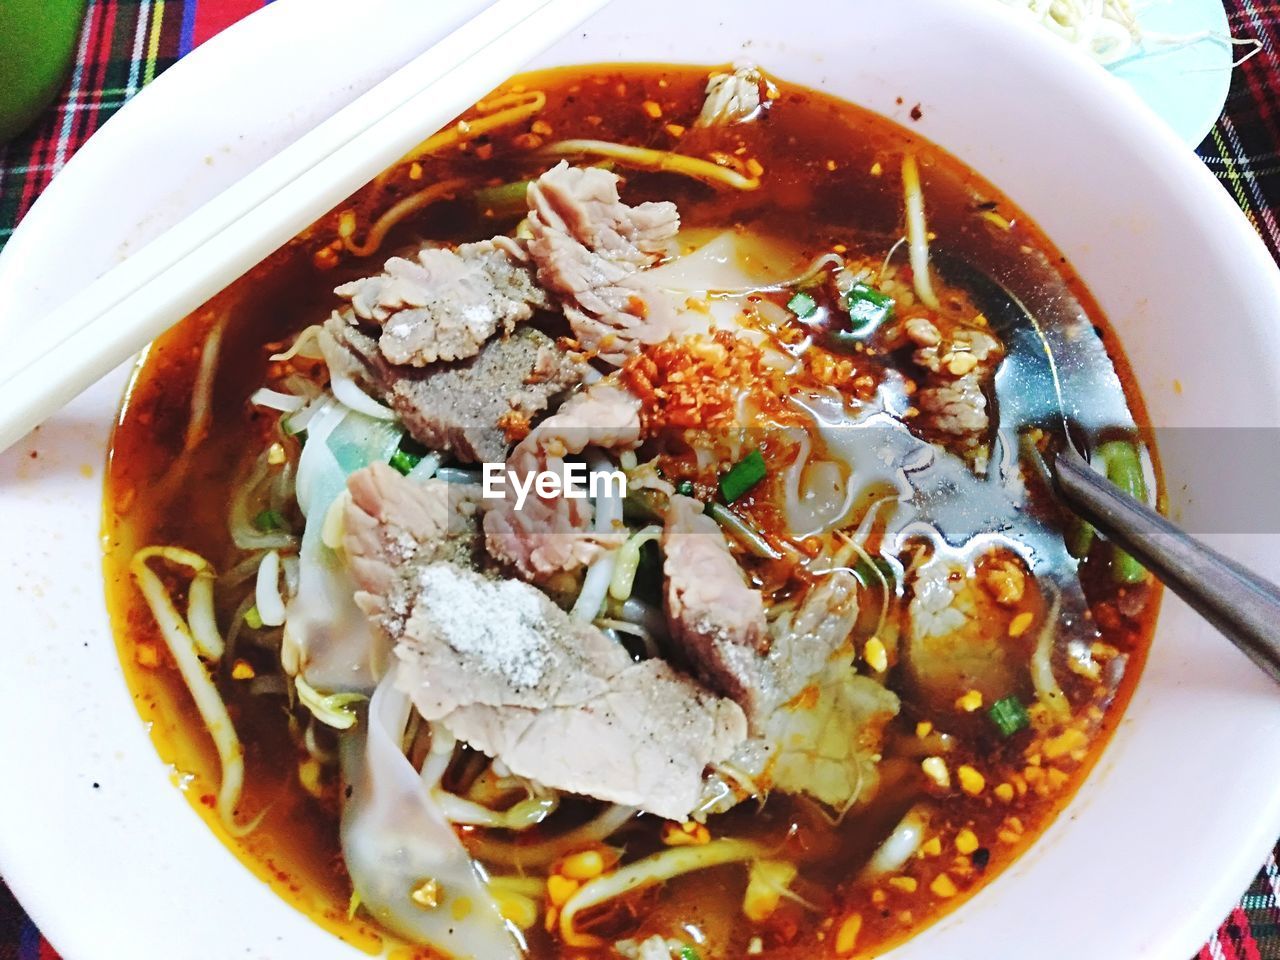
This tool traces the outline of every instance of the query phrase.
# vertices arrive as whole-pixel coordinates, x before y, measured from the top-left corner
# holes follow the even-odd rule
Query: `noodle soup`
[[[1064,420],[1113,478],[1141,494],[1156,488],[1140,400],[1105,320],[1052,246],[1006,197],[939,149],[871,113],[748,67],[707,69],[647,65],[571,68],[517,77],[158,341],[139,368],[116,433],[105,501],[112,610],[129,684],[182,788],[249,868],[336,934],[371,950],[381,941],[423,956],[809,957],[875,955],[950,910],[1018,856],[1069,798],[1105,744],[1141,668],[1159,596],[1147,574],[1059,506],[1036,469],[1038,451],[1061,439]],[[1052,409],[1037,409],[1008,388],[1027,334],[997,315],[993,287],[1026,305],[1065,373]],[[489,499],[479,494],[485,463],[520,478],[573,465],[625,474],[626,494]]]

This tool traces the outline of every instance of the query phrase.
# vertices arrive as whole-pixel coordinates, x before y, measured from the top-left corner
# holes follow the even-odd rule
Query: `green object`
[[[867,337],[884,323],[892,319],[895,307],[894,299],[864,283],[856,283],[843,298],[850,316],[850,335],[860,339]]]
[[[1007,738],[1030,726],[1030,717],[1020,700],[1015,696],[1010,695],[995,702],[988,711],[988,715],[1001,734]]]
[[[495,218],[503,219],[518,216],[523,216],[528,212],[527,193],[531,181],[525,180],[477,189],[474,195],[476,206],[479,212]]]
[[[412,470],[421,460],[422,456],[403,450],[397,450],[392,455],[389,461],[390,466],[391,466],[403,475],[409,474]]]
[[[1110,441],[1098,446],[1095,456],[1105,469],[1108,480],[1118,488],[1141,502],[1147,502],[1147,490],[1141,460],[1136,445],[1127,441]],[[1144,582],[1147,577],[1147,571],[1136,559],[1118,547],[1113,547],[1111,562],[1112,579],[1121,584],[1136,584]]]
[[[767,468],[760,450],[755,449],[735,465],[720,478],[719,484],[722,496],[726,503],[732,503],[749,491],[767,475]]]
[[[73,60],[87,0],[0,0],[0,143],[6,142],[24,130],[58,94]]]
[[[676,486],[676,492],[681,495],[686,496],[693,496],[694,492],[694,486],[691,480],[682,480]]]
[[[705,505],[705,513],[717,522],[754,555],[766,559],[778,560],[782,557],[768,542],[761,533],[753,528],[724,505],[713,501]]]
[[[1066,535],[1066,545],[1069,553],[1077,559],[1083,559],[1089,552],[1095,539],[1095,528],[1087,521],[1075,516],[1070,523]]]
[[[244,622],[252,629],[257,630],[263,628],[263,622],[259,613],[255,605],[250,607],[244,615]]]
[[[795,314],[799,319],[806,319],[813,315],[817,308],[817,303],[814,297],[805,291],[797,291],[790,299],[787,304],[787,308]]]
[[[692,946],[684,945],[679,950],[678,955],[678,960],[701,960],[700,956],[696,949]]]
[[[252,522],[255,528],[264,532],[271,532],[285,529],[287,525],[285,519],[278,511],[271,509],[265,509],[254,517]]]

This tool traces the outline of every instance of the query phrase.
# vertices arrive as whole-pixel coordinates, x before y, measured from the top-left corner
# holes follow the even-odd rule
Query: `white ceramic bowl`
[[[542,58],[540,64],[612,60],[720,62],[747,55],[787,79],[829,90],[907,124],[911,105],[923,105],[917,129],[989,176],[1032,216],[1075,264],[1120,332],[1158,426],[1276,426],[1280,421],[1280,279],[1261,244],[1211,175],[1121,84],[1051,40],[988,6],[941,0],[690,3],[685,0],[651,0],[642,4],[616,2]],[[98,535],[101,474],[109,428],[125,378],[120,370],[0,459],[0,870],[67,960],[358,957],[278,899],[208,833],[157,759],[123,684],[104,610]],[[1220,638],[1175,600],[1167,600],[1145,675],[1114,742],[1071,806],[1026,856],[962,908],[899,949],[897,959],[1035,956],[1040,960],[1188,958],[1229,908],[1280,831],[1280,694]],[[37,204],[0,259],[0,341],[21,337],[26,325],[258,161],[408,58],[469,6],[402,0],[281,0],[201,48],[140,95],[76,157]],[[1211,495],[1223,466],[1177,452],[1165,465],[1175,515]],[[1280,574],[1275,537],[1219,537],[1217,543],[1273,577]],[[396,29],[381,29],[373,12],[397,16]]]

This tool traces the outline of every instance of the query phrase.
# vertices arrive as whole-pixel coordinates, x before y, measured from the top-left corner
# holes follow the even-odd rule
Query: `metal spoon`
[[[1242,650],[1273,679],[1280,683],[1280,588],[1186,533],[1143,503],[1113,485],[1089,464],[1078,448],[1079,425],[1069,413],[1067,382],[1072,374],[1096,365],[1087,357],[1105,357],[1105,349],[1092,328],[1072,341],[1071,349],[1084,351],[1084,364],[1063,357],[1051,344],[1049,335],[1017,296],[995,279],[959,259],[940,252],[932,258],[944,278],[969,291],[995,331],[1002,335],[1008,352],[995,379],[995,402],[1000,442],[1006,453],[1018,450],[1017,436],[1032,424],[1059,434],[1060,442],[1044,463],[1050,482],[1067,507],[1145,565],[1149,571]]]

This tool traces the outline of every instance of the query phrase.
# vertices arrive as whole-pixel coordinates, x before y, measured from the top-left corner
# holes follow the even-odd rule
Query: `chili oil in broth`
[[[256,831],[232,839],[213,813],[219,770],[216,753],[127,568],[134,550],[151,543],[182,545],[226,571],[244,556],[228,539],[226,511],[236,479],[275,434],[275,413],[249,405],[248,396],[282,372],[268,357],[333,309],[336,284],[376,272],[390,252],[421,239],[457,242],[484,239],[513,225],[473,202],[469,188],[398,225],[378,252],[362,259],[347,255],[335,240],[345,217],[365,226],[397,199],[435,181],[460,177],[479,187],[534,177],[555,161],[534,156],[545,142],[572,137],[607,140],[735,162],[752,157],[762,168],[760,189],[746,192],[713,187],[678,175],[620,168],[626,201],[675,200],[685,228],[738,228],[792,239],[810,257],[842,249],[885,255],[903,232],[902,156],[917,155],[934,244],[1000,275],[1031,307],[1060,308],[1064,288],[1099,329],[1138,425],[1145,424],[1141,401],[1113,333],[1070,268],[1031,222],[992,186],[948,154],[877,115],[816,92],[775,80],[777,96],[757,120],[724,128],[696,129],[707,73],[702,67],[608,66],[561,68],[514,78],[503,91],[544,90],[548,103],[534,118],[403,167],[359,193],[150,346],[135,374],[115,432],[105,490],[106,575],[111,613],[130,690],[174,781],[226,844],[281,896],[336,934],[368,951],[395,940],[349,908],[351,893],[338,846],[339,783],[332,773],[305,790],[299,772],[306,760],[281,692],[269,690],[279,655],[243,644],[218,679],[246,751],[242,818],[263,815]],[[1033,728],[1006,739],[979,712],[973,716],[923,701],[889,677],[903,707],[887,732],[880,793],[870,806],[833,823],[809,800],[774,794],[761,809],[751,801],[710,822],[716,836],[751,837],[784,847],[801,870],[793,892],[762,925],[747,922],[740,912],[746,873],[740,864],[700,871],[637,895],[594,922],[599,933],[639,938],[696,924],[708,938],[702,957],[741,957],[758,936],[765,956],[796,959],[835,954],[857,926],[856,953],[878,954],[960,903],[1020,854],[1070,798],[1113,730],[1142,666],[1157,606],[1155,586],[1117,586],[1092,556],[1080,566],[1093,619],[1111,656],[1128,656],[1123,678],[1112,689],[1060,668],[1059,677],[1077,713],[1089,715],[1069,742],[1046,743]],[[908,808],[923,796],[933,809],[926,842],[902,869],[871,883],[856,879],[863,864]],[[220,325],[222,338],[207,426],[188,439],[192,394],[207,336]],[[959,741],[947,760],[954,783],[943,792],[919,772],[925,741],[940,730]],[[648,816],[626,833],[627,858],[661,848],[660,822]],[[531,956],[554,957],[562,949],[538,924],[529,933]],[[980,770],[985,788],[971,796],[955,780],[959,766]],[[571,951],[577,956],[613,956],[609,946]],[[405,956],[432,956],[430,949],[398,946]]]

